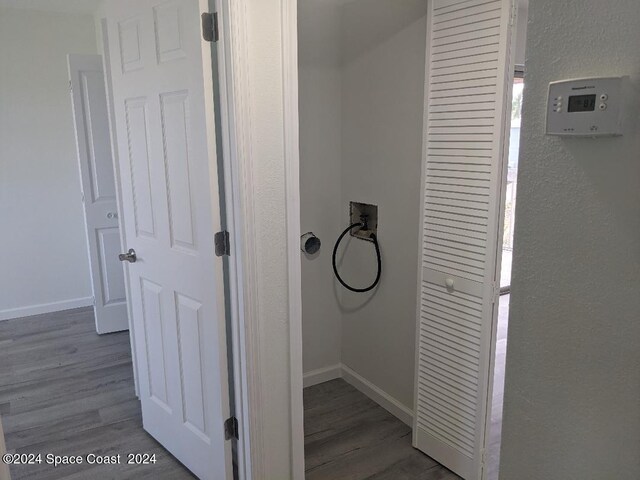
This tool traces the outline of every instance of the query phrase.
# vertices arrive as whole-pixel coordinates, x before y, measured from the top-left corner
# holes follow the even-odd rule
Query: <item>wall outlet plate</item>
[[[361,217],[366,214],[367,218],[368,229],[352,229],[350,234],[353,237],[369,241],[373,241],[370,237],[373,232],[377,237],[378,219],[378,209],[377,205],[368,204],[356,202],[350,202],[350,224],[362,223]]]

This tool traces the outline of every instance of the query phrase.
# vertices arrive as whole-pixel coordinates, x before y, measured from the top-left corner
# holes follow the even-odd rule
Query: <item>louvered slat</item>
[[[443,67],[433,70],[431,77],[433,82],[437,82],[441,81],[443,77],[450,75],[478,75],[478,72],[491,71],[491,70],[495,71],[498,67],[498,63],[494,61],[492,62],[472,62],[471,64],[465,63],[448,67]]]
[[[506,87],[505,80],[508,67],[511,0],[430,0],[427,43],[428,47],[425,105],[422,228],[423,234],[421,248],[422,276],[418,314],[418,356],[416,364],[416,401],[414,445],[467,479],[478,479],[488,387],[488,371],[498,228],[497,208],[504,135]],[[446,286],[446,280],[453,281],[453,286]]]
[[[487,0],[451,0],[449,1],[442,1],[437,3],[433,8],[434,15],[460,10],[460,9],[472,7],[480,4],[487,3]]]

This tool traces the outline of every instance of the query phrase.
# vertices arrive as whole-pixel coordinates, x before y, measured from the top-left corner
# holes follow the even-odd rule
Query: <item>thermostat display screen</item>
[[[570,96],[568,100],[568,112],[580,112],[595,111],[596,101],[596,95],[581,95],[577,96]]]

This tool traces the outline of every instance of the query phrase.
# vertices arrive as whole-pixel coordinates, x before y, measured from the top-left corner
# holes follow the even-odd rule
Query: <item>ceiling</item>
[[[102,0],[0,0],[0,7],[6,7],[40,11],[79,14],[93,14],[98,8]]]

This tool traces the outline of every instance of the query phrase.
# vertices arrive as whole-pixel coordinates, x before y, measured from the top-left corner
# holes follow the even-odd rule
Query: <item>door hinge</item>
[[[217,232],[214,237],[215,251],[215,255],[219,257],[220,256],[230,256],[230,247],[229,232],[224,230],[223,231]]]
[[[492,303],[494,304],[499,302],[500,294],[500,284],[496,282],[492,284]]]
[[[225,420],[224,424],[225,440],[229,440],[233,438],[239,439],[239,431],[238,422],[237,418],[233,416]]]
[[[211,13],[206,12],[201,14],[202,26],[202,33],[204,40],[211,42],[217,42],[219,39],[218,16],[217,12]]]

